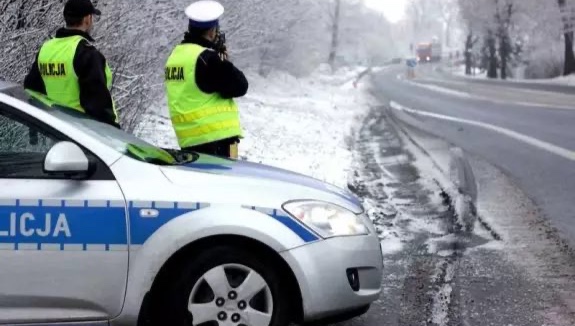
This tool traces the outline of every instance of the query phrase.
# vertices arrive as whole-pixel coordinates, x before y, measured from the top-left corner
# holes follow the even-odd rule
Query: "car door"
[[[44,124],[0,102],[0,323],[21,323],[56,322],[82,320],[106,320],[116,316],[120,313],[126,289],[128,260],[126,205],[121,189],[107,166],[86,149],[82,148],[90,160],[96,164],[96,172],[89,178],[82,180],[74,179],[74,175],[58,176],[46,174],[43,170],[43,161],[50,148],[59,141],[69,141],[66,136]]]

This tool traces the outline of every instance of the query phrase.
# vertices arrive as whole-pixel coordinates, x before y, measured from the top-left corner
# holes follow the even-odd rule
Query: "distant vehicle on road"
[[[400,58],[393,58],[391,62],[393,64],[400,64],[402,63],[402,59]]]
[[[421,63],[430,62],[437,62],[441,61],[442,55],[442,44],[436,41],[433,41],[428,43],[421,43],[417,45],[416,50],[416,54],[418,62],[423,62]]]

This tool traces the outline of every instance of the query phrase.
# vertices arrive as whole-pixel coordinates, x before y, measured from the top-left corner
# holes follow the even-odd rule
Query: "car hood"
[[[178,169],[184,169],[190,171],[226,176],[244,177],[254,179],[261,179],[278,182],[282,182],[301,186],[329,193],[347,201],[356,206],[361,207],[361,203],[357,197],[349,191],[310,177],[289,171],[261,164],[253,163],[245,161],[240,161],[205,155],[201,155],[196,161],[179,166]]]

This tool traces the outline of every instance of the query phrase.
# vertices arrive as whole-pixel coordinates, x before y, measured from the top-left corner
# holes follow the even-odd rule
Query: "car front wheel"
[[[167,288],[163,292],[161,300],[162,311],[158,317],[158,324],[178,326],[279,326],[289,325],[289,299],[286,294],[288,289],[283,288],[279,273],[265,257],[259,257],[253,253],[232,247],[222,246],[205,250],[195,258],[185,263],[180,271],[176,271]]]

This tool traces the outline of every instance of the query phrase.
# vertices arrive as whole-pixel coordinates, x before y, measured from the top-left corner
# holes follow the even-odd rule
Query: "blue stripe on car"
[[[276,209],[274,210],[274,215],[270,215],[280,222],[285,225],[298,235],[302,240],[306,242],[310,242],[315,241],[319,239],[318,237],[292,218],[288,216],[278,214]]]
[[[169,221],[184,214],[198,210],[206,206],[199,203],[192,204],[190,208],[179,208],[183,204],[173,203],[172,208],[157,208],[157,203],[153,202],[150,208],[156,209],[159,213],[158,217],[154,218],[145,218],[140,216],[141,207],[134,207],[133,203],[130,203],[129,211],[130,215],[131,244],[142,245],[152,234]]]
[[[105,207],[87,207],[87,202],[73,201],[77,207],[65,206],[65,202],[61,201],[61,206],[47,206],[40,200],[35,206],[29,205],[24,205],[18,200],[14,206],[0,206],[0,243],[12,243],[17,244],[21,243],[34,244],[90,244],[123,245],[127,244],[127,234],[125,212],[125,207],[109,207],[108,202],[104,202]]]
[[[50,200],[13,200],[0,202],[0,250],[52,250],[95,251],[127,251],[128,237],[125,213],[126,209],[120,201]],[[184,214],[209,207],[208,203],[138,202],[129,202],[129,208],[131,245],[141,245],[155,232],[166,223]],[[250,208],[266,214],[283,224],[306,242],[316,241],[320,238],[307,228],[279,210],[254,207]],[[146,217],[141,210],[157,211],[157,216]]]

